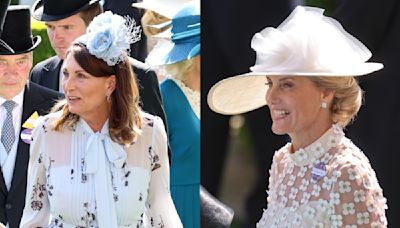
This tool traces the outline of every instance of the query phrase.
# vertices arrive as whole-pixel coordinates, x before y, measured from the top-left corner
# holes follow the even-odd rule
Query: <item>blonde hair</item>
[[[309,77],[311,81],[315,83],[317,87],[323,88],[334,92],[334,97],[330,108],[332,115],[332,121],[344,127],[353,121],[360,108],[362,104],[363,98],[363,92],[358,83],[357,79],[354,77]]]
[[[185,77],[185,76],[194,66],[194,64],[195,58],[190,58],[192,59],[189,59],[171,64],[165,65],[165,70],[167,74],[172,76],[176,79],[181,80],[179,81],[184,81]]]
[[[67,55],[72,55],[84,70],[95,77],[109,77],[114,74],[116,78],[116,87],[114,91],[111,95],[111,111],[109,115],[109,132],[112,140],[122,145],[128,145],[134,142],[141,132],[142,121],[142,117],[139,105],[139,92],[136,80],[128,59],[125,55],[124,61],[114,66],[108,66],[107,63],[90,54],[86,47],[82,44],[78,43],[74,43],[70,48]],[[54,130],[59,131],[64,127],[71,129],[74,128],[79,119],[79,116],[70,112],[66,100],[62,100],[53,108],[52,112],[60,111],[61,109],[62,114],[54,123]]]
[[[150,37],[160,33],[166,30],[167,28],[168,27],[159,29],[149,26],[150,25],[155,25],[160,24],[164,22],[171,20],[155,12],[150,10],[146,10],[146,11],[144,14],[141,19],[142,29],[146,36]]]

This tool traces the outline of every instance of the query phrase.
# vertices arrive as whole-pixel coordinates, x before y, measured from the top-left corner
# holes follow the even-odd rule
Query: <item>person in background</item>
[[[114,0],[105,0],[103,5],[104,11],[110,11],[116,14],[123,16],[128,16],[134,19],[141,26],[141,19],[144,13],[144,10],[136,8],[131,7],[131,4],[137,2],[137,0],[128,1]],[[131,44],[130,49],[130,56],[135,59],[140,60],[138,61],[144,62],[146,57],[148,53],[147,42],[147,37],[142,32],[141,40],[134,44]]]
[[[30,24],[30,17],[29,6],[22,6],[9,6],[7,12],[2,7],[1,12],[6,14],[4,24],[0,38],[11,48],[0,47],[0,148],[0,163],[1,167],[0,184],[0,222],[11,228],[18,228],[20,223],[22,213],[25,203],[25,198],[27,178],[27,169],[29,158],[29,152],[31,129],[30,122],[33,120],[31,116],[46,114],[51,108],[57,99],[63,96],[54,91],[28,81],[33,62],[33,50],[41,43],[41,36],[32,36]]]
[[[200,9],[200,5],[198,1],[188,1],[188,4],[178,4],[178,8],[174,9],[176,13],[170,18],[172,19],[162,24],[171,27],[156,37],[162,37],[148,55],[146,61],[150,66],[157,67],[164,67],[167,77],[161,84],[161,92],[164,103],[164,108],[169,129],[168,136],[173,155],[171,161],[171,191],[173,200],[183,224],[185,228],[200,228]],[[162,12],[157,11],[157,5],[154,3],[155,8],[151,9],[160,15]]]
[[[271,128],[274,133],[279,135],[288,134],[292,140],[275,153],[270,171],[268,194],[268,207],[257,224],[259,228],[281,227],[387,227],[385,212],[387,205],[374,171],[364,153],[346,137],[343,130],[354,118],[360,108],[363,94],[355,77],[368,74],[383,68],[381,63],[365,62],[373,55],[361,42],[345,31],[341,25],[334,19],[323,15],[324,9],[298,6],[277,28],[267,27],[253,36],[251,47],[257,52],[257,58],[254,66],[250,68],[251,72],[222,80],[213,86],[208,95],[208,102],[212,110],[224,114],[233,114],[244,113],[268,105],[273,123]]]
[[[99,228],[108,227],[112,228],[123,227],[154,227],[177,228],[183,227],[172,201],[169,188],[169,169],[167,149],[167,138],[163,122],[160,118],[143,112],[139,105],[139,91],[127,55],[130,44],[140,39],[140,32],[131,21],[126,21],[120,16],[107,11],[95,17],[89,26],[86,34],[78,38],[67,51],[65,63],[63,83],[66,99],[60,102],[53,112],[41,120],[34,129],[26,197],[27,201],[20,227],[95,227]]]

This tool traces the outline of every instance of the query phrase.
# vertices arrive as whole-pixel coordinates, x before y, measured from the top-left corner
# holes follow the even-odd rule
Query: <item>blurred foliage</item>
[[[39,62],[55,55],[55,53],[53,49],[50,44],[47,34],[47,30],[45,24],[32,18],[31,21],[31,27],[33,36],[40,35],[42,40],[38,47],[34,49],[33,56],[33,62],[34,66]]]
[[[19,0],[11,0],[10,5],[18,5],[19,4]]]
[[[326,10],[324,14],[329,16],[333,14],[332,13],[334,9],[336,2],[336,0],[305,0],[306,5],[311,6],[313,6],[323,8]]]

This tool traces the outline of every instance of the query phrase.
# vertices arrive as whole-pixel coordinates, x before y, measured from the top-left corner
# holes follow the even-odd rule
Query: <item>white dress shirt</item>
[[[8,191],[10,189],[11,185],[17,152],[18,146],[22,114],[23,104],[23,100],[24,88],[21,92],[12,99],[18,105],[14,108],[12,112],[13,118],[13,124],[15,131],[15,140],[9,153],[7,153],[2,143],[0,141],[0,163],[2,170],[5,183]],[[1,136],[1,130],[3,126],[4,122],[6,118],[6,110],[2,104],[7,100],[0,96],[0,138]]]

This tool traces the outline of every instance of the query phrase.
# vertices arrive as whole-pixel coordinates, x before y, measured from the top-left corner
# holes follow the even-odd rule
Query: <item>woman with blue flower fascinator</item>
[[[168,77],[160,85],[167,121],[169,141],[172,153],[171,162],[171,192],[173,200],[184,227],[193,228],[200,228],[200,2],[178,0],[161,2],[163,1],[150,1],[134,4],[134,6],[152,10],[168,19],[160,24],[147,26],[157,28],[164,31],[156,35],[158,42],[148,55],[146,61],[151,67],[164,69]]]
[[[373,54],[362,43],[349,33],[334,19],[323,15],[324,10],[319,8],[297,6],[285,21],[276,28],[268,27],[253,36],[251,46],[256,52],[256,61],[254,66],[250,68],[251,72],[222,80],[213,86],[208,94],[208,103],[211,109],[219,113],[228,115],[245,113],[264,106],[268,106],[273,123],[271,128],[274,133],[280,135],[288,134],[292,140],[274,154],[270,174],[267,202],[268,206],[257,225],[258,228],[286,227],[387,227],[387,220],[385,215],[386,199],[368,159],[359,148],[346,137],[343,130],[355,117],[361,106],[363,93],[357,82],[356,76],[366,75],[382,69],[383,65],[379,63],[367,62]]]
[[[127,55],[130,43],[140,40],[140,30],[132,19],[125,19],[108,11],[95,17],[87,29],[86,34],[78,38],[68,50],[65,63],[63,85],[66,99],[62,101],[54,108],[53,112],[37,121],[32,137],[28,175],[26,202],[20,227],[62,227],[66,228],[79,227],[117,228],[132,227],[155,227],[176,228],[183,227],[172,201],[169,188],[169,165],[167,151],[167,139],[162,119],[143,112],[139,106],[138,88]]]

